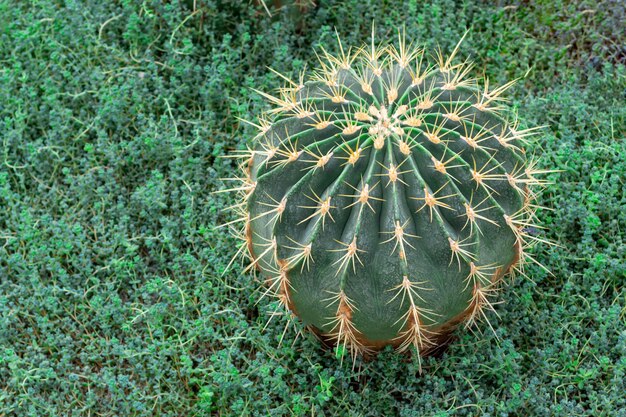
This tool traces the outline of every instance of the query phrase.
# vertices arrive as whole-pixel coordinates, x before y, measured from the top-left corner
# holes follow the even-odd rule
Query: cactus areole
[[[304,325],[324,340],[349,351],[354,356],[373,353],[390,344],[401,351],[414,347],[421,356],[446,343],[453,329],[485,317],[503,277],[523,267],[530,236],[524,232],[534,218],[533,186],[541,183],[525,149],[535,129],[520,130],[518,121],[506,108],[503,93],[513,82],[494,88],[487,81],[471,78],[472,63],[455,59],[459,46],[449,56],[406,45],[403,35],[399,37],[399,45],[375,46],[373,42],[355,51],[340,45],[337,57],[323,51],[320,67],[308,78],[289,80],[276,97],[261,92],[275,107],[253,124],[260,128],[252,149],[242,152],[243,183],[235,188],[241,193],[244,224],[240,236],[251,260],[247,270],[256,270],[266,285],[264,293],[275,297],[288,312],[299,317]]]

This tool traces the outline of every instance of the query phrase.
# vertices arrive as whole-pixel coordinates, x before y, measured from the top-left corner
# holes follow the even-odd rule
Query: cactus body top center
[[[287,310],[297,315],[320,336],[350,348],[353,353],[370,352],[391,343],[403,350],[413,346],[423,353],[434,346],[462,321],[482,318],[501,277],[521,260],[525,243],[523,229],[533,217],[532,186],[541,183],[533,177],[536,171],[526,158],[525,145],[533,130],[520,130],[518,121],[505,111],[503,93],[512,83],[490,90],[488,80],[481,89],[476,78],[471,78],[471,62],[454,63],[458,46],[449,57],[408,46],[401,36],[398,47],[363,46],[355,54],[341,46],[338,57],[325,52],[319,68],[309,80],[289,81],[276,97],[262,92],[275,106],[260,122],[256,145],[243,166],[245,177],[243,186],[245,225],[243,235],[253,261],[249,267],[260,270],[269,289]]]

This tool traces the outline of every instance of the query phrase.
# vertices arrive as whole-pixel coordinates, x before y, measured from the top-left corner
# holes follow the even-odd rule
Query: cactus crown
[[[259,92],[275,106],[258,121],[254,148],[237,155],[243,158],[241,184],[235,188],[242,198],[236,209],[241,211],[240,250],[252,259],[247,269],[259,270],[267,286],[264,294],[273,294],[288,313],[298,315],[320,338],[345,348],[355,357],[393,344],[400,351],[413,347],[422,355],[445,342],[453,329],[463,322],[471,325],[493,307],[490,300],[505,274],[523,269],[527,245],[538,239],[526,233],[534,218],[533,186],[543,184],[535,175],[540,173],[526,156],[525,146],[537,129],[520,130],[518,121],[506,111],[504,93],[514,82],[496,88],[471,77],[472,62],[456,60],[458,45],[448,57],[439,50],[431,53],[408,44],[400,33],[398,45],[378,46],[373,42],[356,50],[346,48],[340,43],[337,57],[323,49],[319,67],[308,80],[303,74],[295,81],[277,73],[288,82],[275,96]]]

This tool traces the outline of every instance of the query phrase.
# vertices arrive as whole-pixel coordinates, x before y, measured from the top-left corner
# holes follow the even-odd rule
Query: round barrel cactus
[[[305,326],[326,342],[345,349],[354,356],[373,353],[390,344],[402,352],[412,347],[422,356],[447,343],[453,330],[462,323],[471,324],[486,316],[487,309],[493,309],[491,299],[505,275],[520,270],[528,258],[524,249],[536,238],[527,233],[535,215],[533,186],[541,183],[525,148],[535,129],[520,130],[516,117],[506,109],[503,93],[513,82],[495,88],[485,80],[472,79],[472,65],[468,60],[457,62],[458,45],[450,55],[407,45],[403,35],[397,45],[377,46],[373,43],[354,50],[340,46],[336,57],[322,49],[319,67],[308,77],[303,74],[295,81],[281,75],[288,83],[274,96],[261,92],[274,106],[254,123],[259,129],[253,148],[241,153],[243,175],[239,187],[242,225],[240,236],[251,261],[247,269],[257,270],[267,286],[263,293],[273,295],[288,312],[300,318]]]

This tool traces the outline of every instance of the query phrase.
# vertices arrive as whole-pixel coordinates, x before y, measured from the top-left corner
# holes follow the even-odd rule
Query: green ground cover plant
[[[273,9],[271,18],[257,2],[186,1],[0,1],[0,416],[289,416],[293,415],[360,416],[626,416],[626,105],[626,4],[617,0],[485,2],[480,1],[318,2],[300,19]],[[500,85],[519,77],[520,81],[508,91],[512,106],[530,126],[548,125],[539,140],[542,168],[561,170],[546,176],[554,183],[539,196],[538,218],[547,231],[531,231],[559,243],[561,247],[537,246],[532,253],[551,273],[534,264],[507,287],[490,318],[496,332],[461,332],[444,353],[422,360],[423,375],[419,375],[417,362],[386,349],[374,361],[342,362],[309,335],[298,335],[288,316],[277,316],[265,325],[277,302],[258,301],[260,284],[237,261],[225,272],[237,246],[233,238],[214,226],[234,219],[231,197],[216,193],[237,170],[236,162],[220,156],[249,146],[256,130],[237,119],[251,120],[269,106],[255,90],[270,91],[282,83],[267,67],[294,77],[317,59],[309,52],[322,44],[336,53],[335,27],[346,44],[366,43],[374,20],[377,39],[393,38],[400,23],[414,40],[450,51],[468,28],[463,53],[476,63],[475,72]]]

